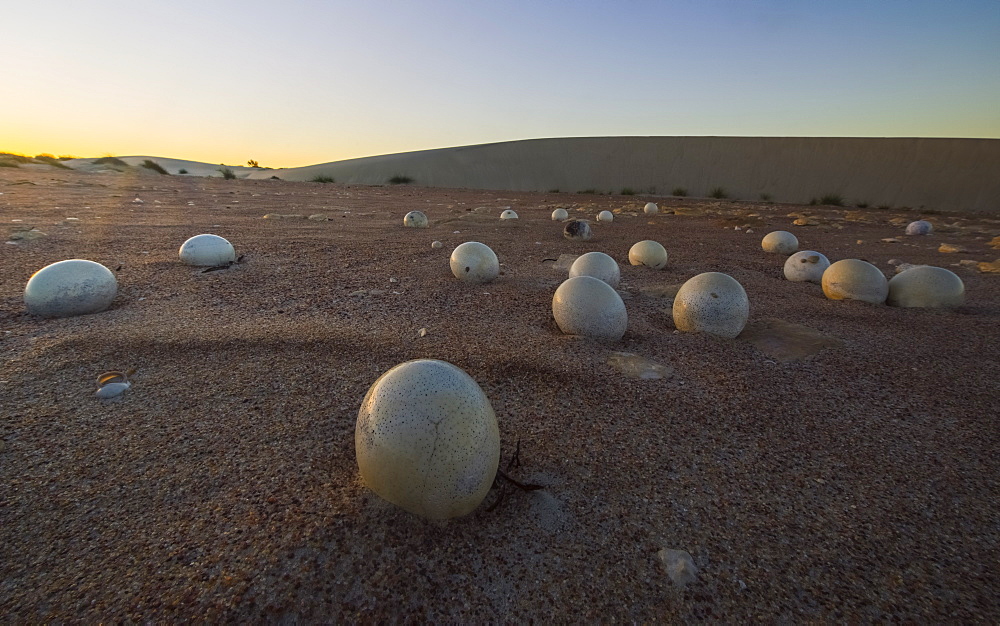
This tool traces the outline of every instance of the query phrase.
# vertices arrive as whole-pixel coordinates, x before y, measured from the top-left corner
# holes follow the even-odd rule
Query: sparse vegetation
[[[682,187],[675,187],[671,193],[672,196],[681,197],[686,197],[688,194],[687,189]]]
[[[251,159],[247,161],[247,165],[252,168],[260,168],[259,163],[255,160]]]
[[[270,179],[273,180],[282,180],[277,176],[271,176]]]
[[[70,155],[60,155],[57,160],[63,161],[72,160],[78,158],[78,157]]]
[[[17,162],[7,160],[0,158],[0,167],[17,168],[20,166]]]
[[[620,195],[635,195],[634,189],[627,187],[626,188],[622,188],[620,192]]]
[[[771,194],[765,193],[761,193],[759,197],[761,201],[767,202],[771,202],[772,198]]]
[[[324,175],[317,175],[308,182],[327,183],[333,183],[336,181],[332,177]]]
[[[587,189],[578,191],[577,193],[580,194],[598,194],[597,190],[593,188],[589,188]]]
[[[12,153],[0,152],[0,157],[6,160],[15,162],[20,163],[31,163],[32,159],[26,156]]]
[[[147,159],[140,165],[143,167],[157,172],[163,175],[170,175],[162,166],[151,160]]]
[[[870,207],[868,202],[861,201],[863,202],[857,202],[855,206],[858,208],[862,208],[862,209]]]
[[[187,174],[188,172],[186,169],[182,168],[177,172],[180,174]]]
[[[559,188],[556,188],[548,190],[548,193],[560,193],[560,192]]]
[[[223,167],[216,171],[218,171],[222,173],[223,178],[229,180],[236,179],[237,177],[234,171],[228,167]]]
[[[710,191],[709,196],[710,197],[718,199],[723,199],[728,198],[728,194],[723,187],[715,187]]]
[[[818,204],[818,200],[814,197],[810,199],[809,204],[810,206],[814,206]]]
[[[829,193],[822,196],[819,200],[819,204],[823,205],[836,206],[844,206],[844,200],[842,196],[838,194]]]
[[[99,158],[94,161],[93,160],[93,164],[98,165],[102,164],[119,166],[126,167],[129,165],[122,160],[110,155],[103,157]]]
[[[389,183],[394,185],[399,184],[407,184],[411,183],[415,180],[411,177],[404,175],[400,175],[398,174],[393,176],[389,179]]]
[[[879,210],[890,210],[892,206],[884,204],[882,205],[878,205],[876,208]]]
[[[59,161],[54,155],[42,153],[44,154],[35,155],[34,160],[36,162],[41,163],[64,169],[72,169],[67,166]]]

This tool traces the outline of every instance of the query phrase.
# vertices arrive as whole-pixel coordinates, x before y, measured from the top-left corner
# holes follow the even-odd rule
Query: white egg
[[[559,328],[564,334],[581,335],[616,341],[622,338],[627,328],[627,312],[623,301],[618,293],[604,281],[590,276],[576,276],[565,281],[558,287],[554,295],[552,304],[553,314]]]
[[[799,243],[797,237],[792,233],[785,231],[774,231],[763,237],[761,245],[763,250],[767,252],[788,255],[794,253],[798,248]]]
[[[369,389],[358,412],[355,435],[356,457],[363,482],[379,496],[411,513],[432,519],[446,519],[466,515],[476,508],[485,497],[497,473],[500,454],[500,440],[496,416],[487,397],[477,383],[463,370],[445,361],[422,359],[399,364],[384,373]]]
[[[569,268],[569,277],[584,276],[589,276],[600,279],[613,288],[618,287],[620,280],[620,269],[618,263],[610,256],[602,252],[589,252],[578,257]]]
[[[405,227],[422,228],[428,228],[428,218],[422,211],[409,211],[404,217],[403,223]]]
[[[222,237],[212,234],[201,234],[190,238],[183,243],[179,251],[180,260],[186,264],[197,266],[220,266],[236,260],[236,253],[231,243]]]
[[[819,284],[826,269],[830,266],[830,262],[826,256],[814,251],[799,251],[789,257],[784,263],[783,272],[787,280],[797,282],[811,282]]]
[[[664,247],[660,243],[650,240],[645,240],[636,243],[629,249],[629,261],[631,265],[642,265],[656,269],[662,269],[666,266],[668,259],[668,254]]]
[[[905,270],[888,281],[888,289],[887,304],[902,307],[947,308],[961,306],[964,302],[964,283],[956,274],[943,268],[931,266],[919,266]]]
[[[733,339],[741,333],[747,322],[749,314],[749,302],[746,292],[740,283],[727,274],[715,272],[706,272],[695,276],[684,283],[678,291],[673,302],[672,314],[676,328],[682,331],[693,332],[702,332]]]
[[[25,286],[23,297],[28,313],[47,317],[65,317],[95,313],[106,310],[111,304],[117,293],[117,282],[115,276],[107,267],[93,261],[78,259],[70,259],[51,264],[39,270],[32,275]]]
[[[831,264],[822,275],[821,283],[823,291],[827,298],[834,300],[852,299],[877,304],[885,303],[888,293],[888,283],[882,272],[872,264],[856,259],[844,259]]]
[[[499,274],[499,261],[494,251],[484,244],[477,242],[465,242],[454,249],[450,258],[450,265],[452,272],[458,279],[472,283],[484,283],[495,279]]]

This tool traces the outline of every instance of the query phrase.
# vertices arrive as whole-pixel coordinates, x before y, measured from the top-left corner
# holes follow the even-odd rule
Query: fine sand
[[[15,243],[0,245],[0,473],[0,613],[7,622],[146,622],[539,621],[1000,622],[1000,463],[998,455],[1000,277],[976,269],[1000,256],[990,245],[1000,224],[989,217],[660,198],[661,214],[641,215],[645,197],[500,192],[9,169],[0,169],[0,215]],[[357,409],[371,382],[398,362],[425,357],[447,360],[468,372],[487,393],[499,418],[504,466],[520,441],[520,464],[510,474],[545,487],[531,494],[509,489],[498,507],[496,490],[469,516],[443,523],[425,521],[385,503],[360,484],[353,449]],[[784,281],[781,257],[761,251],[760,238],[775,229],[793,230],[803,249],[870,261],[891,276],[890,260],[946,266],[966,282],[967,304],[949,312],[827,301],[818,285]],[[551,317],[551,297],[566,272],[550,259],[596,250],[618,258],[630,326],[623,340],[613,344],[561,335]],[[41,319],[25,314],[21,292],[33,271],[68,257],[97,260],[117,273],[119,296],[106,313],[65,319]],[[751,301],[750,326],[735,340],[675,332],[669,306],[676,285],[705,270],[727,272],[744,286]],[[229,269],[207,273],[178,263],[177,248],[189,237],[206,231],[227,237],[245,259]],[[467,239],[487,243],[500,256],[502,275],[490,285],[470,286],[451,277],[449,251]],[[570,243],[548,216],[558,205],[592,221],[600,209],[618,212],[613,224],[594,224],[594,241]],[[671,256],[663,271],[627,265],[627,249],[642,238],[661,241]],[[99,372],[135,367],[132,389],[111,402],[93,397]],[[686,586],[674,583],[660,557],[664,550],[686,550],[699,572]],[[663,379],[632,379],[616,368],[620,351],[655,360]],[[905,223],[923,216],[937,225],[931,237],[904,237]],[[430,229],[404,229],[402,215],[415,208],[428,213]],[[521,218],[504,227],[497,216],[511,206]],[[939,253],[943,243],[966,251]],[[815,224],[792,226],[802,214]]]

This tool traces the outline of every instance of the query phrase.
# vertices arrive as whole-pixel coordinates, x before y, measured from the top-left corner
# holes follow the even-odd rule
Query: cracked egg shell
[[[740,283],[727,274],[716,272],[707,272],[695,276],[684,283],[678,291],[673,302],[672,314],[675,326],[679,330],[689,332],[703,332],[727,338],[735,338],[741,333],[747,322],[749,314],[749,302],[746,292]]]
[[[106,267],[99,263],[81,259],[71,259],[50,264],[35,272],[28,281],[25,287],[23,297],[28,314],[46,317],[66,317],[96,313],[106,310],[111,304],[117,293],[117,282],[113,273]]]
[[[643,240],[633,245],[629,251],[629,260],[630,264],[636,266],[641,265],[657,269],[662,269],[666,266],[668,259],[668,254],[664,247],[658,242],[651,240]]]
[[[236,254],[233,246],[225,238],[212,234],[201,234],[192,237],[185,241],[179,249],[180,260],[185,264],[197,266],[221,266],[236,260]]]
[[[453,251],[450,258],[450,265],[452,272],[458,279],[475,284],[488,282],[496,278],[499,274],[499,262],[495,253],[487,245],[477,242],[465,242],[456,247]]]
[[[496,416],[487,397],[475,380],[460,368],[441,360],[419,359],[396,365],[379,377],[369,389],[358,412],[355,435],[356,457],[363,482],[379,496],[411,513],[430,519],[447,519],[467,515],[483,501],[497,473],[500,454],[500,440]]]

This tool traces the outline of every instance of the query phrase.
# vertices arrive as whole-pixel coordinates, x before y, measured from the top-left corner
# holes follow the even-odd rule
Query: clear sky
[[[538,137],[640,135],[849,136],[1000,137],[1000,0],[656,0],[397,0],[287,0],[0,0],[0,37],[5,53],[0,68],[0,151],[79,155],[151,155],[239,165],[252,158],[264,166],[289,167],[385,153]]]

